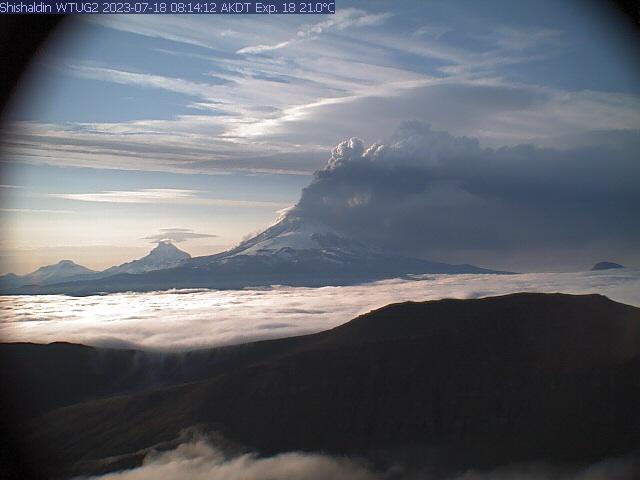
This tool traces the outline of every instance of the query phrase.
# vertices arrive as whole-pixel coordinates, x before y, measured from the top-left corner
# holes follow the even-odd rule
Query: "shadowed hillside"
[[[328,331],[313,335],[186,354],[177,369],[177,356],[166,356],[167,368],[150,375],[151,355],[131,352],[107,353],[130,362],[139,354],[148,359],[139,378],[163,387],[142,389],[135,381],[110,383],[124,395],[100,399],[101,391],[75,393],[75,401],[90,400],[51,410],[29,421],[27,428],[31,445],[53,445],[43,463],[59,473],[99,470],[98,460],[117,455],[126,456],[143,448],[175,439],[182,429],[195,425],[223,434],[228,439],[266,454],[292,450],[303,450],[362,455],[382,463],[391,459],[412,465],[427,462],[445,467],[486,466],[533,460],[580,463],[631,452],[640,445],[640,309],[617,303],[598,295],[516,294],[476,300],[448,300],[390,305]],[[82,346],[14,346],[3,360],[27,348],[42,351],[51,365],[61,362],[53,347],[69,352]],[[77,372],[72,368],[58,380],[73,386]],[[107,361],[99,375],[113,375]]]

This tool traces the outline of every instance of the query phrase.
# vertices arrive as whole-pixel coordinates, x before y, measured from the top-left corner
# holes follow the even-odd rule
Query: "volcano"
[[[191,257],[191,255],[179,249],[169,241],[160,241],[156,247],[146,256],[140,259],[109,268],[101,272],[101,276],[108,276],[123,273],[135,274],[175,267]]]
[[[25,290],[37,289],[47,285],[54,285],[64,282],[82,282],[91,281],[119,274],[135,274],[175,267],[192,257],[187,253],[177,248],[169,241],[160,241],[156,247],[145,257],[108,268],[102,271],[95,271],[77,264],[70,260],[62,260],[56,264],[44,266],[29,274],[20,276],[12,273],[0,276],[0,288],[3,293],[20,293]]]
[[[100,292],[142,291],[194,288],[232,289],[278,285],[314,287],[355,284],[409,275],[432,274],[492,274],[503,273],[466,264],[454,265],[415,258],[375,249],[339,232],[327,225],[309,220],[289,213],[269,228],[229,250],[215,255],[188,258],[176,253],[172,248],[186,255],[173,246],[161,245],[148,256],[140,260],[107,270],[98,277],[43,286],[22,288],[18,293],[64,293],[85,295]],[[155,260],[160,259],[160,265],[168,259],[175,264],[159,267]],[[155,267],[146,271],[142,270],[151,264]],[[171,252],[168,257],[160,252]]]
[[[0,288],[4,289],[17,288],[26,285],[36,285],[53,283],[57,283],[74,278],[95,274],[96,272],[81,265],[79,265],[70,260],[62,260],[55,264],[41,267],[31,273],[24,275],[18,275],[11,273],[0,276]]]

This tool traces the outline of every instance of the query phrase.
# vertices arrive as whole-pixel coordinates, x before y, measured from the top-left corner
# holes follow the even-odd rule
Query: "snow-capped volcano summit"
[[[351,255],[363,253],[370,250],[361,243],[342,234],[327,225],[307,220],[299,216],[289,214],[273,225],[254,237],[244,241],[234,248],[220,255],[227,258],[242,255],[276,255],[288,253],[295,251],[307,251],[311,250],[328,252],[333,251]]]
[[[62,260],[55,264],[41,267],[29,275],[29,276],[33,277],[34,283],[45,283],[55,279],[63,278],[83,274],[93,273],[93,271],[70,260]]]
[[[116,266],[110,268],[101,272],[101,276],[125,273],[134,274],[176,267],[186,260],[192,258],[189,254],[179,249],[168,240],[159,241],[157,245],[149,254],[142,258]]]
[[[237,277],[244,280],[249,285],[263,284],[326,285],[360,282],[409,274],[428,273],[491,273],[491,271],[468,265],[452,265],[413,258],[374,249],[320,222],[307,219],[289,212],[272,226],[230,250],[215,255],[194,258],[186,262],[183,266],[223,274],[228,282]],[[210,273],[213,279],[218,281],[217,275]]]
[[[162,265],[173,262],[179,262],[192,257],[191,255],[175,246],[170,240],[159,241],[155,248],[145,257],[139,260],[141,262],[144,260],[155,265]]]
[[[31,273],[24,275],[7,274],[0,277],[0,288],[13,288],[25,285],[41,285],[59,282],[82,275],[89,275],[97,272],[77,264],[70,260],[61,260],[58,263],[41,267]]]

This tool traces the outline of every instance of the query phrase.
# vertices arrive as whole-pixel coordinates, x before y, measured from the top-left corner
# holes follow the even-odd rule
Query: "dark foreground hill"
[[[426,462],[443,468],[486,467],[522,461],[584,463],[633,452],[640,444],[640,310],[597,295],[519,294],[475,300],[449,300],[391,305],[362,316],[339,327],[319,334],[165,357],[137,352],[114,352],[69,345],[8,345],[2,347],[4,365],[26,358],[40,359],[25,366],[24,378],[14,372],[12,378],[24,391],[33,380],[32,392],[64,386],[50,401],[41,401],[20,410],[27,438],[38,465],[45,465],[50,473],[84,473],[104,469],[106,457],[117,458],[120,465],[140,460],[135,451],[175,439],[181,430],[195,425],[265,454],[294,450],[318,451],[364,456],[382,464],[389,462],[416,465]],[[69,361],[75,354],[84,356],[85,362]]]

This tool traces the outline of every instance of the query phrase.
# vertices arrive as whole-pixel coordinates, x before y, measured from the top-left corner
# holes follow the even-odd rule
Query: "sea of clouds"
[[[283,337],[321,331],[341,324],[361,314],[390,303],[409,300],[418,301],[445,298],[473,298],[518,292],[600,293],[620,302],[640,306],[640,270],[624,269],[595,272],[558,273],[538,273],[511,275],[428,275],[404,279],[393,279],[355,286],[308,288],[278,286],[239,290],[187,290],[141,293],[122,293],[81,297],[50,295],[0,297],[0,340],[7,342],[24,341],[42,343],[61,341],[113,347],[132,347],[151,350],[181,350],[242,343],[255,340]]]

